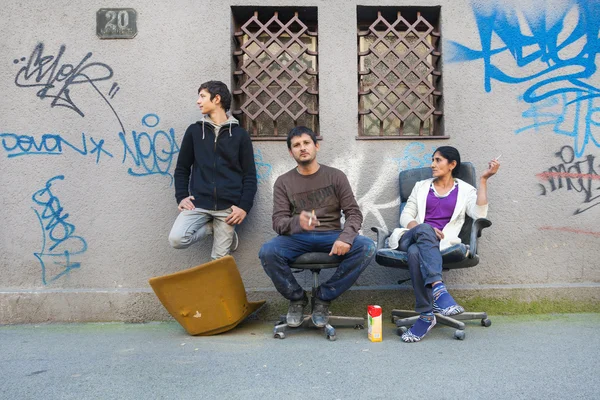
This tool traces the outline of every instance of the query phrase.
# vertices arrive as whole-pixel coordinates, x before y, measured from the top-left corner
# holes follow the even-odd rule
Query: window
[[[439,68],[441,39],[438,27],[440,7],[359,7],[357,13],[358,17],[359,111],[359,139],[436,138],[443,137],[442,127],[441,74]]]
[[[303,125],[309,127],[318,134],[318,94],[316,8],[232,7],[235,28],[234,37],[234,96],[235,106],[232,112],[249,132],[253,139],[276,140],[285,140],[289,130],[295,126]]]

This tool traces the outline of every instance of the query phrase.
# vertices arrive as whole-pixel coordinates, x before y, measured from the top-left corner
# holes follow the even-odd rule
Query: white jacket
[[[458,236],[465,220],[465,213],[474,219],[487,217],[488,205],[476,205],[477,193],[476,188],[469,184],[459,179],[454,179],[458,184],[458,195],[456,205],[452,216],[449,222],[443,229],[444,237],[440,242],[440,250],[443,250],[455,244],[462,243]],[[416,183],[409,197],[400,217],[400,226],[405,227],[414,220],[420,224],[424,222],[426,207],[426,202],[431,184],[434,178],[430,178]],[[389,242],[392,248],[396,248],[399,239],[406,229],[400,228],[396,228],[390,237]]]

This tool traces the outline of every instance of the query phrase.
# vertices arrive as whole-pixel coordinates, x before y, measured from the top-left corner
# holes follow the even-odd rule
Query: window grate
[[[440,136],[441,103],[441,74],[437,68],[441,55],[438,48],[440,37],[433,24],[419,12],[409,14],[413,18],[405,18],[399,10],[395,15],[378,11],[375,20],[359,22],[358,41],[359,82],[359,138],[383,138]],[[361,31],[360,25],[368,28]]]
[[[297,11],[282,17],[279,11],[265,11],[260,14],[256,9],[250,17],[245,19],[239,30],[234,33],[236,47],[233,54],[236,61],[236,69],[234,73],[234,95],[239,106],[231,112],[242,119],[242,123],[254,139],[285,139],[288,131],[295,126],[304,125],[310,128],[318,134],[318,107],[317,34],[309,24],[305,23]]]

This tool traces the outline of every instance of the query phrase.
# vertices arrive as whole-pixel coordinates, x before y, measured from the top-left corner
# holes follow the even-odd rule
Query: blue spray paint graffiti
[[[99,162],[102,153],[112,158],[112,154],[103,148],[105,142],[103,139],[97,142],[91,137],[87,138],[84,132],[81,136],[81,145],[80,147],[68,141],[59,134],[44,134],[38,141],[33,135],[21,135],[13,133],[0,133],[0,137],[2,140],[2,148],[7,154],[8,158],[33,155],[62,155],[65,149],[69,148],[75,152],[83,156],[96,153],[96,163]],[[88,140],[93,146],[92,150],[88,152]]]
[[[257,149],[254,154],[254,159],[256,167],[257,175],[257,180],[259,184],[267,182],[272,172],[272,168],[271,164],[263,162],[263,158],[261,150]]]
[[[600,50],[600,2],[581,0],[568,0],[563,2],[554,2],[548,10],[544,9],[545,2],[531,2],[526,5],[519,4],[513,9],[500,2],[489,2],[473,6],[481,43],[481,50],[472,49],[453,41],[449,41],[447,51],[449,63],[482,59],[484,63],[484,87],[487,92],[492,91],[492,80],[509,84],[529,84],[520,98],[533,106],[522,114],[526,118],[534,118],[533,124],[519,129],[515,133],[552,124],[554,133],[573,137],[577,157],[582,156],[588,143],[600,148],[600,141],[596,139],[600,124],[600,109],[599,105],[600,87],[592,81],[597,70],[595,62]],[[540,110],[558,104],[564,108],[558,115],[544,115]],[[561,123],[573,116],[576,120],[574,129],[566,130]],[[541,124],[536,122],[536,118],[545,118]],[[507,62],[507,56],[513,59],[514,63]],[[584,125],[580,130],[579,123]]]
[[[418,142],[412,142],[404,147],[402,155],[399,157],[391,159],[398,164],[398,171],[414,168],[429,166],[431,163],[432,154],[437,146],[432,145],[428,150],[424,143]]]
[[[171,177],[171,186],[173,182],[173,177],[170,171],[173,163],[173,156],[178,153],[180,149],[175,139],[175,133],[173,128],[170,128],[168,133],[162,130],[156,130],[152,136],[146,132],[141,132],[131,131],[132,146],[122,131],[118,133],[124,147],[123,154],[123,164],[127,159],[129,155],[132,159],[136,168],[129,168],[128,173],[133,176],[163,175]],[[160,123],[160,118],[155,114],[146,114],[141,121],[143,126],[150,128],[154,128]]]
[[[111,158],[114,156],[103,148],[104,143],[106,142],[102,138],[99,142],[95,143],[97,142],[91,137],[90,136],[90,140],[94,146],[95,147],[91,150],[90,154],[92,154],[96,153],[96,163],[98,163],[101,155],[103,153],[111,157]]]
[[[600,107],[596,107],[594,103],[600,103],[596,98],[583,98],[587,96],[580,94],[571,94],[563,93],[537,102],[530,105],[528,109],[523,112],[522,116],[526,119],[531,119],[531,124],[515,130],[516,135],[525,131],[532,130],[538,133],[543,126],[549,126],[554,133],[572,138],[573,142],[573,147],[576,157],[581,157],[590,141],[597,147],[600,147],[600,143],[595,139],[593,129],[600,131]]]
[[[128,173],[133,176],[164,175],[169,176],[173,180],[170,170],[173,163],[174,155],[179,152],[179,147],[176,142],[174,129],[170,128],[168,133],[162,130],[156,130],[152,135],[146,132],[140,132],[132,131],[130,137],[119,131],[119,137],[123,147],[123,155],[122,164],[130,157],[136,167],[128,169]],[[97,164],[103,156],[112,158],[113,154],[105,148],[106,141],[102,139],[98,140],[92,137],[86,137],[85,133],[81,133],[81,144],[66,140],[61,134],[45,134],[38,138],[31,135],[22,135],[14,133],[0,133],[1,144],[0,148],[6,152],[8,158],[35,155],[59,155],[64,154],[65,150],[71,150],[82,156],[94,155]],[[142,126],[149,128],[155,128],[160,121],[158,115],[150,113],[145,115],[142,119]]]
[[[32,199],[35,204],[32,208],[37,216],[42,232],[42,246],[40,252],[34,254],[41,264],[43,284],[54,281],[68,273],[73,269],[80,267],[81,263],[72,260],[72,256],[80,255],[87,250],[87,243],[83,237],[74,235],[76,227],[67,221],[69,214],[65,212],[58,198],[52,192],[51,188],[54,181],[64,180],[64,175],[57,175],[47,181],[44,187],[33,194]]]

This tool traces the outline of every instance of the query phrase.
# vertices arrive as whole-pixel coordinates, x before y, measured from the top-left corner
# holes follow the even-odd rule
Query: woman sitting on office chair
[[[399,243],[399,249],[408,253],[409,270],[415,294],[416,306],[415,310],[420,313],[420,317],[410,329],[402,335],[403,342],[419,342],[436,323],[434,312],[447,316],[457,315],[464,312],[464,308],[457,304],[447,290],[442,280],[442,250],[460,242],[458,236],[465,219],[465,213],[474,219],[486,216],[488,207],[487,192],[487,180],[497,172],[499,167],[498,157],[489,162],[488,169],[480,176],[479,191],[469,184],[454,177],[459,170],[461,161],[458,150],[449,146],[441,146],[433,153],[431,166],[433,178],[420,181],[416,183],[400,217],[400,225],[408,229],[397,229],[390,237],[390,243]]]

